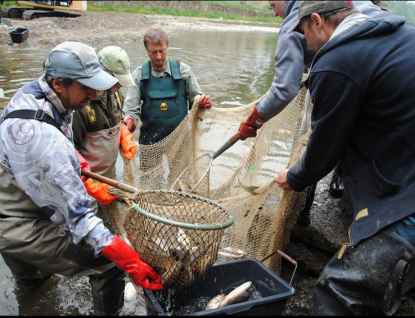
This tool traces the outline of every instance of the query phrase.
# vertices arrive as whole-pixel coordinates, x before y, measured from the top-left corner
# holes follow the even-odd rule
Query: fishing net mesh
[[[307,89],[302,87],[297,96],[283,111],[267,122],[258,131],[257,137],[238,141],[226,151],[212,161],[209,172],[203,177],[204,170],[209,167],[207,163],[216,151],[238,131],[240,123],[247,118],[255,106],[265,95],[247,105],[231,108],[221,108],[213,107],[208,110],[201,110],[197,108],[198,98],[185,120],[167,137],[154,145],[139,145],[137,155],[131,160],[124,160],[123,182],[143,190],[170,190],[174,184],[173,190],[186,191],[186,180],[198,180],[203,176],[202,183],[193,191],[196,195],[207,198],[221,205],[231,212],[235,220],[233,225],[225,229],[217,251],[217,262],[225,262],[245,257],[263,260],[277,250],[283,251],[288,243],[291,232],[300,211],[304,207],[307,189],[302,192],[283,192],[273,180],[280,170],[298,163],[305,149],[311,122],[307,121],[308,133],[300,135],[300,128],[305,110],[310,115],[312,107],[306,109],[305,104]],[[134,245],[141,244],[140,240],[152,241],[151,235],[138,237],[133,236],[134,231],[138,232],[140,227],[133,217],[126,218],[129,205],[115,202],[103,209],[115,231],[122,237],[127,237],[126,228]],[[276,253],[262,262],[279,275],[281,263],[280,255]],[[178,187],[175,181],[182,173],[186,176]],[[197,169],[195,161],[201,157],[206,157]],[[153,227],[153,233],[167,231],[161,227]],[[123,196],[118,189],[118,197]],[[145,205],[144,199],[140,204]]]
[[[145,191],[134,194],[135,205],[127,213],[125,221],[125,229],[129,239],[135,249],[145,261],[152,265],[160,275],[165,288],[181,288],[192,285],[198,279],[204,276],[205,272],[216,262],[219,246],[225,229],[233,223],[233,218],[222,206],[208,199],[187,193],[156,190],[152,191]],[[150,212],[155,219],[140,211]]]

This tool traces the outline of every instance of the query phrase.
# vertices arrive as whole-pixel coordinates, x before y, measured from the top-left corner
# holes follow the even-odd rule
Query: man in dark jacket
[[[300,191],[321,179],[331,171],[340,159],[342,163],[344,188],[351,200],[354,210],[354,219],[349,230],[350,242],[344,245],[326,266],[315,287],[314,302],[314,313],[318,315],[374,315],[393,314],[399,306],[402,294],[415,285],[414,274],[415,236],[415,166],[412,161],[415,156],[415,136],[414,132],[415,112],[415,74],[415,61],[412,56],[415,49],[415,28],[405,25],[405,18],[386,13],[370,19],[354,8],[352,1],[301,1],[298,20],[289,31],[304,32],[307,42],[317,51],[306,85],[309,89],[314,107],[312,113],[312,132],[309,138],[306,150],[299,164],[281,171],[274,180],[282,189]]]
[[[285,19],[280,29],[279,34],[278,42],[275,54],[275,74],[271,88],[264,99],[258,103],[248,118],[240,124],[240,130],[241,140],[256,136],[257,129],[260,129],[265,122],[277,115],[297,96],[300,88],[304,70],[309,68],[316,52],[311,47],[307,45],[304,35],[297,33],[287,33],[287,31],[296,21],[298,14],[298,8],[300,1],[269,1],[270,6],[274,8],[274,16]],[[354,1],[355,6],[364,14],[371,17],[381,13],[388,8],[382,1]],[[310,222],[309,212],[313,202],[315,189],[316,185],[314,184],[307,189],[307,199],[304,207],[300,212],[297,223],[301,226],[308,226]],[[335,169],[332,175],[332,179],[330,183],[329,192],[333,197],[340,198],[343,193],[343,187],[341,179],[341,169]],[[301,127],[301,133],[305,133],[307,129],[305,125]]]

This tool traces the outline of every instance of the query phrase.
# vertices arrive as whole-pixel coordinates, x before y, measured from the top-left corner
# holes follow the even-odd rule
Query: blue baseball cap
[[[118,80],[103,70],[96,53],[93,48],[85,44],[78,42],[73,42],[67,41],[58,45],[50,52],[45,64],[45,68],[47,73],[54,77],[66,79],[72,79],[77,81],[86,86],[96,90],[107,90],[116,84]]]

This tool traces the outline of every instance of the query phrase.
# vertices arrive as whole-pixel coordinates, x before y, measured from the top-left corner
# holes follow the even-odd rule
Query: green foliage
[[[182,16],[203,18],[216,19],[222,18],[226,20],[239,20],[256,22],[277,23],[282,23],[283,19],[274,17],[270,13],[270,17],[239,17],[232,14],[223,14],[211,12],[183,11],[167,9],[149,8],[143,8],[137,5],[135,6],[126,6],[121,3],[114,2],[114,4],[108,5],[99,5],[99,6],[88,3],[88,11],[103,12],[110,11],[135,13],[140,14],[162,14],[176,16]],[[252,6],[233,3],[230,1],[206,1],[208,2],[222,5],[254,9],[258,11],[269,12],[269,8],[256,8]]]
[[[393,14],[398,15],[405,16],[407,20],[407,23],[415,26],[415,3],[411,1],[386,1],[390,9]]]

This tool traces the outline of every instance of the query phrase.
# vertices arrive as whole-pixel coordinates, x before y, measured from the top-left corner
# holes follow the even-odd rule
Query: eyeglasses
[[[164,49],[156,50],[147,50],[147,52],[151,55],[156,55],[157,53],[164,54],[166,53],[167,49],[168,48],[162,48]]]

